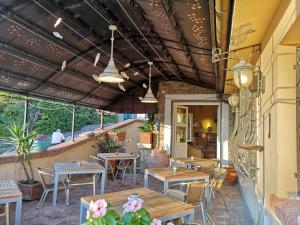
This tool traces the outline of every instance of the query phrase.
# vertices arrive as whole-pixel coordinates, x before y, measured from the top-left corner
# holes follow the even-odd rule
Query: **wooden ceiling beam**
[[[177,38],[179,42],[182,46],[186,52],[185,57],[186,55],[187,61],[189,62],[191,69],[192,67],[193,72],[195,75],[198,83],[201,83],[200,72],[199,72],[191,53],[191,51],[187,43],[187,41],[181,29],[181,27],[178,21],[177,20],[175,12],[173,9],[172,4],[172,0],[162,0],[162,1],[164,8],[165,11],[168,16],[169,20],[173,27],[174,32],[175,31]]]
[[[13,22],[22,26],[26,29],[30,30],[36,34],[32,34],[34,35],[38,35],[44,39],[45,40],[51,43],[51,42],[55,43],[58,47],[66,49],[71,53],[74,55],[67,63],[69,63],[79,57],[81,53],[81,51],[75,48],[64,41],[54,37],[51,33],[49,33],[40,27],[36,25],[14,13],[8,10],[3,11],[3,9],[2,8],[1,12],[6,14],[6,16],[10,18]],[[54,70],[56,71],[52,73],[44,80],[46,81],[50,79],[57,73],[60,71],[61,65]],[[134,86],[138,86],[137,85],[135,81],[127,80],[124,81],[127,82]],[[86,57],[84,58],[92,64],[94,63],[94,60],[90,57]],[[99,62],[98,65],[100,64],[102,69],[105,68],[105,65]]]
[[[39,56],[34,55],[16,47],[0,41],[0,50],[3,48],[4,52],[8,52],[13,55],[15,55],[21,58],[27,59],[29,61],[37,64],[38,65],[44,66],[49,69],[54,70],[58,67],[60,67],[61,66]],[[75,76],[77,77],[88,81],[93,82],[94,85],[97,85],[93,79],[88,77],[87,76],[82,74],[66,68],[64,71],[65,74],[69,74],[71,76]],[[102,84],[104,85],[100,86],[108,90],[115,92],[119,94],[123,94],[123,92],[119,89],[115,87],[106,84]],[[44,79],[43,82],[45,82]],[[30,90],[33,91],[35,90]]]
[[[87,0],[95,9],[105,15],[105,16],[112,24],[116,25],[119,31],[129,40],[133,39],[133,43],[130,43],[133,45],[147,58],[151,61],[155,60],[154,59],[150,54],[148,50],[143,47],[135,37],[131,35],[129,31],[126,27],[126,25],[116,18],[109,8],[105,3],[106,2],[100,2],[96,0]],[[156,65],[153,65],[159,70],[162,77],[166,80],[169,80],[168,75],[163,69]]]
[[[19,73],[4,69],[0,69],[0,74],[8,77],[17,78],[15,79],[26,81],[39,85],[41,84],[43,80],[31,77],[25,74]],[[67,91],[75,94],[82,95],[86,95],[86,92],[84,92],[68,87],[54,83],[48,81],[48,82],[42,84],[42,85],[46,85],[50,87],[56,88],[58,89]],[[101,101],[110,102],[113,100],[111,99],[102,97],[95,95],[89,95],[92,97],[101,100]],[[81,101],[81,99],[79,99],[78,102],[76,100],[77,103]]]
[[[55,13],[51,12],[54,14],[56,13],[62,17],[67,21],[71,21],[73,23],[77,25],[77,30],[78,28],[81,29],[77,32],[84,36],[82,33],[89,35],[91,35],[101,40],[97,45],[90,48],[90,52],[91,50],[103,47],[109,47],[110,49],[110,39],[108,43],[104,41],[105,37],[103,37],[98,31],[97,33],[97,29],[85,23],[80,17],[80,15],[75,15],[69,10],[76,6],[72,6],[74,7],[63,6],[60,2],[56,1],[53,3],[52,1],[46,0],[35,0],[41,4],[44,2],[52,7],[55,11]],[[114,52],[114,56],[125,63],[129,63],[133,64],[133,62],[124,54],[119,51],[115,47]],[[132,69],[138,72],[143,78],[148,79],[148,75],[146,75],[144,71],[139,69],[139,68],[132,67]],[[69,25],[68,23],[69,27],[73,27]],[[107,53],[110,54],[110,52]]]

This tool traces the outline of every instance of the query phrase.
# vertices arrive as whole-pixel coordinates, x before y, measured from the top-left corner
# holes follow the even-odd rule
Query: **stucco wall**
[[[258,65],[260,65],[262,73],[265,78],[265,85],[266,89],[260,100],[258,119],[258,136],[259,144],[264,145],[264,151],[258,153],[257,161],[258,171],[258,179],[253,192],[253,187],[242,185],[242,190],[247,203],[253,217],[257,218],[258,207],[260,202],[264,200],[264,206],[269,211],[268,215],[273,214],[268,204],[269,198],[271,194],[275,194],[281,197],[287,197],[289,192],[293,192],[297,191],[297,181],[294,175],[297,170],[296,139],[296,76],[296,70],[293,68],[296,63],[296,48],[289,46],[281,46],[280,42],[292,24],[298,14],[297,11],[297,1],[293,0],[288,7],[268,40],[264,41],[265,45],[262,52]],[[265,221],[268,225],[272,223],[266,215]]]
[[[88,156],[92,155],[96,155],[97,151],[91,146],[96,142],[95,138],[89,138],[85,136],[87,135],[83,135],[75,140],[75,143],[70,143],[66,142],[56,146],[52,147],[44,153],[40,154],[40,153],[33,154],[32,158],[32,162],[33,168],[39,167],[54,168],[55,163],[59,162],[82,161],[92,161],[92,159]],[[137,144],[139,141],[139,134],[137,131],[137,127],[142,125],[144,122],[137,120],[127,120],[114,125],[107,129],[103,130],[96,130],[96,133],[103,134],[111,129],[118,129],[126,132],[126,142],[125,140],[126,151],[130,153],[137,153]],[[24,174],[20,163],[13,159],[16,156],[8,156],[6,157],[1,157],[0,170],[0,179],[4,178],[17,180],[24,179]],[[35,173],[35,178],[38,178],[36,171]]]

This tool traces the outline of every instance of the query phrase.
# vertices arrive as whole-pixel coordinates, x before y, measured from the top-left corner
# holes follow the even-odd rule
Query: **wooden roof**
[[[147,61],[153,61],[155,67],[152,72],[154,93],[157,93],[157,82],[164,80],[177,80],[203,87],[217,90],[217,78],[214,66],[211,61],[211,55],[212,43],[210,5],[209,0],[22,0],[0,0],[0,90],[9,91],[63,101],[107,110],[138,113],[145,112],[157,112],[157,104],[141,104],[138,97],[144,95],[146,91],[142,84],[148,82],[148,66]],[[116,25],[119,31],[115,35],[115,53],[116,65],[120,71],[125,71],[131,79],[124,81],[125,92],[120,89],[117,84],[97,83],[91,75],[101,73],[108,62],[110,51],[110,36],[109,23]],[[93,65],[95,56],[99,52],[101,56],[97,67]],[[56,29],[54,24],[59,16],[64,20]],[[67,63],[66,69],[62,73],[61,66],[64,59]],[[52,32],[58,32],[63,36],[62,40],[54,36]],[[126,63],[132,64],[129,68],[124,68]],[[114,104],[120,105],[114,110]],[[140,75],[133,75],[136,71]]]

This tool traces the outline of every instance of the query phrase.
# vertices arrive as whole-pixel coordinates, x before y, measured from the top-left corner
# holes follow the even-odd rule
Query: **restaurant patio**
[[[0,0],[0,224],[107,225],[159,225],[163,224],[236,225],[300,225],[300,163],[299,100],[300,56],[299,52],[300,0],[251,0],[45,0]]]

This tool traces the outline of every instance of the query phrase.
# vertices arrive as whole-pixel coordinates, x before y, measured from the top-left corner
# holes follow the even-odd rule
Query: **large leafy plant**
[[[152,220],[149,212],[142,207],[143,200],[139,198],[134,198],[136,199],[131,199],[123,205],[124,210],[121,216],[114,210],[110,209],[111,204],[107,203],[104,199],[100,199],[95,202],[91,202],[87,214],[86,220],[82,225],[151,225],[161,225],[161,221],[157,219]]]
[[[153,120],[146,120],[143,125],[144,126],[139,126],[138,129],[139,132],[142,133],[152,133],[154,130],[154,124]]]
[[[23,126],[16,122],[10,122],[6,124],[6,128],[7,134],[3,135],[0,137],[0,141],[7,145],[8,146],[15,146],[18,156],[26,177],[26,180],[20,182],[24,183],[31,184],[37,183],[34,179],[33,169],[31,164],[30,155],[33,148],[34,140],[37,135],[35,132],[27,132],[28,126],[27,124]]]

